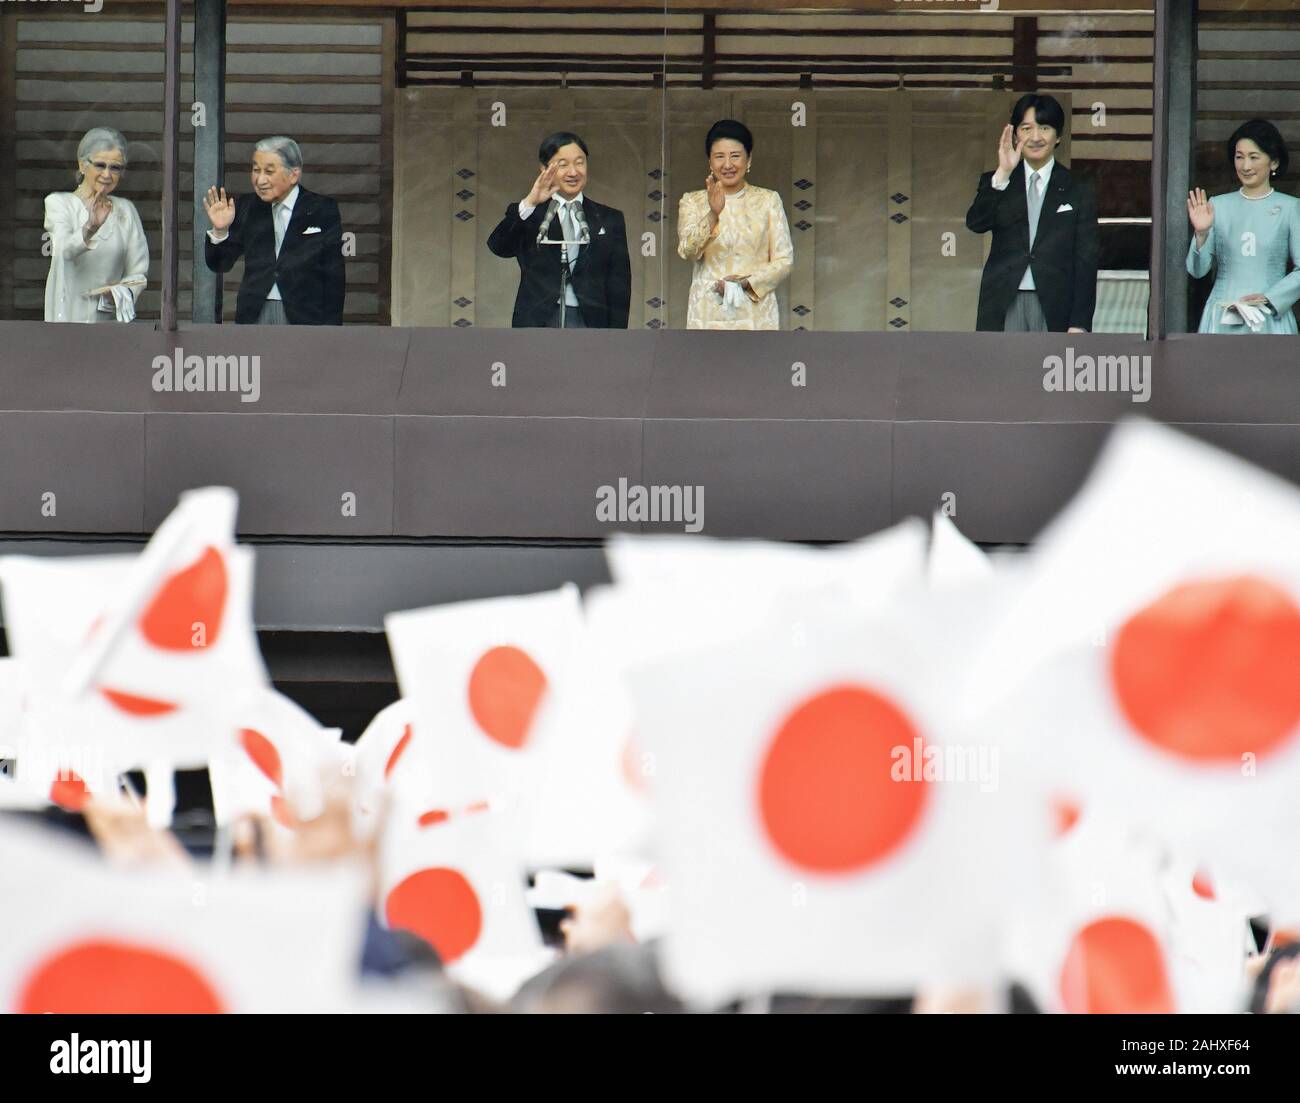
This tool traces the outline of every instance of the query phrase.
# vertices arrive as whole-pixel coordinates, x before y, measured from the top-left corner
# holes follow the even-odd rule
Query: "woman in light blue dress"
[[[1292,307],[1300,297],[1300,199],[1274,191],[1271,178],[1286,171],[1289,155],[1279,131],[1270,122],[1256,119],[1243,124],[1227,142],[1227,152],[1242,187],[1237,191],[1207,198],[1202,188],[1189,193],[1188,212],[1194,233],[1187,259],[1188,273],[1199,278],[1216,269],[1215,283],[1198,327],[1201,333],[1298,333]],[[1294,269],[1287,274],[1288,259]]]

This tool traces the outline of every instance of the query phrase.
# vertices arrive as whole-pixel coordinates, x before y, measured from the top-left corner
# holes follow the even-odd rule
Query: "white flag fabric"
[[[981,581],[993,572],[993,566],[987,556],[973,543],[964,536],[950,518],[942,513],[937,512],[933,515],[928,563],[928,577],[932,587],[943,587]]]
[[[832,613],[852,608],[866,614],[888,602],[901,589],[922,584],[925,575],[926,531],[920,520],[910,519],[868,538],[824,550],[756,540],[725,540],[692,536],[615,534],[606,544],[606,555],[616,586],[601,595],[604,603],[624,605],[622,612],[606,611],[598,649],[622,670],[687,649],[739,639],[766,623],[773,610],[783,614],[791,607],[809,616],[822,609]],[[617,633],[620,621],[628,627]]]
[[[12,1013],[317,1013],[347,1010],[358,972],[365,915],[364,879],[356,869],[337,868],[327,873],[278,869],[204,881],[185,875],[114,871],[89,849],[27,826],[6,825],[0,836],[0,881],[5,887],[5,906],[0,911],[0,1009]]]

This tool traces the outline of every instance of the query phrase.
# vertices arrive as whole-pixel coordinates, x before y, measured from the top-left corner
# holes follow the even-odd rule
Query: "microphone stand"
[[[569,246],[590,246],[590,231],[584,216],[574,215],[580,227],[578,240],[569,240],[565,238],[554,240],[546,237],[551,222],[559,210],[558,205],[555,210],[549,212],[540,231],[537,243],[538,247],[547,246],[559,246],[561,250],[560,311],[561,330],[567,327],[567,291],[570,283]]]

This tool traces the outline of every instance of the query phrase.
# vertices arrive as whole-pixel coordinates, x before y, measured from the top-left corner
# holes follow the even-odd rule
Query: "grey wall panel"
[[[868,343],[859,335],[791,332],[743,333],[661,331],[659,335],[654,378],[645,416],[667,418],[890,419],[894,416],[900,367],[910,336],[894,334],[873,335]]]
[[[397,417],[397,463],[395,521],[397,533],[410,536],[521,537],[594,538],[627,526],[604,524],[597,517],[597,489],[603,485],[616,485],[621,476],[635,482],[641,477],[642,423],[638,418],[495,417]]]
[[[1253,424],[1300,423],[1300,343],[1286,335],[1252,336],[1244,347],[1241,338],[1228,335],[1173,335],[1156,347],[1156,377],[1149,415],[1173,422],[1214,422]]]
[[[392,534],[393,423],[390,417],[364,416],[265,414],[152,413],[146,417],[145,523],[151,530],[168,514],[182,490],[207,485],[228,485],[240,494],[239,529],[241,533],[362,537]],[[343,494],[355,494],[355,516],[345,516]]]
[[[143,415],[125,412],[0,412],[0,530],[8,532],[139,532],[143,517]]]
[[[455,329],[412,329],[407,370],[396,410],[403,414],[444,414],[489,416],[639,417],[644,409],[657,347],[655,334],[640,332]]]
[[[901,419],[1009,422],[1049,422],[1110,421],[1143,410],[1130,393],[1109,393],[1052,391],[1045,388],[1049,357],[1061,358],[1063,368],[1081,356],[1138,356],[1153,353],[1154,345],[1126,335],[1050,334],[912,334],[907,340],[900,383],[897,416]]]
[[[955,496],[947,502],[956,509],[953,521],[970,540],[991,543],[1021,543],[1030,541],[1079,488],[1102,446],[1111,425],[1104,423],[964,423],[914,421],[897,423],[894,430],[894,519],[910,515],[926,517],[945,504],[945,494]]]
[[[149,387],[144,393],[148,409],[175,412],[203,412],[323,414],[390,414],[396,403],[406,360],[409,332],[390,328],[314,326],[272,327],[223,324],[185,327],[177,335],[151,334],[140,343],[175,362],[177,347],[185,357],[250,357],[258,357],[261,394],[256,402],[243,402],[238,394],[227,392],[155,392],[152,387],[153,362],[150,358]]]
[[[889,525],[891,514],[891,421],[684,420],[646,419],[644,486],[704,487],[703,532],[708,535],[800,540],[842,540],[863,536]],[[646,528],[683,531],[683,524],[663,524]]]
[[[757,334],[511,331],[199,326],[168,337],[145,325],[92,327],[0,322],[0,417],[9,412],[0,449],[8,478],[0,502],[0,531],[107,533],[150,531],[188,487],[227,482],[243,493],[242,532],[282,537],[591,539],[644,522],[627,514],[612,524],[596,515],[601,486],[704,486],[706,533],[829,541],[860,536],[906,514],[931,512],[948,492],[958,495],[958,524],[973,538],[992,543],[1028,541],[1076,488],[1112,422],[1136,414],[1171,421],[1300,483],[1300,398],[1295,343],[1284,338],[1176,338],[1154,345],[1117,335]],[[254,404],[234,393],[155,392],[153,359],[181,347],[183,355],[259,357],[261,394]],[[1069,355],[1152,357],[1150,402],[1133,402],[1134,394],[1044,390],[1044,360]],[[57,519],[39,517],[40,493],[56,493]],[[806,387],[790,386],[794,364],[804,364]],[[506,386],[493,387],[494,364],[505,364]],[[356,494],[356,517],[343,512],[344,493]]]
[[[5,322],[0,329],[0,410],[61,410],[142,411],[149,389],[152,357],[167,344],[147,325],[58,325],[39,322]]]
[[[1241,457],[1300,486],[1300,423],[1263,425],[1212,423],[1179,423],[1176,427],[1182,431]]]

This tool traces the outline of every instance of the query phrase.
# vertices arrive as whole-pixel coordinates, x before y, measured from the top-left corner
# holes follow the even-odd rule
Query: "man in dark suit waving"
[[[500,258],[516,258],[522,272],[513,315],[514,328],[627,328],[632,278],[623,213],[584,196],[588,177],[588,147],[580,136],[561,131],[544,140],[539,151],[541,171],[527,197],[509,206],[504,217],[489,237],[488,248]]]
[[[979,300],[977,329],[1014,332],[1037,331],[1089,332],[1095,305],[1099,249],[1095,203],[1090,185],[1056,162],[1053,154],[1066,125],[1061,104],[1049,95],[1028,94],[1017,101],[999,142],[997,171],[983,174],[966,219],[967,228],[976,233],[993,232],[991,252],[984,267]]]
[[[251,180],[254,194],[229,199],[224,189],[210,188],[203,204],[212,226],[205,242],[205,262],[216,273],[229,272],[242,254],[245,267],[237,298],[236,323],[247,324],[342,325],[345,283],[340,214],[335,200],[301,188],[302,156],[298,144],[291,138],[276,136],[257,142],[252,159]]]

